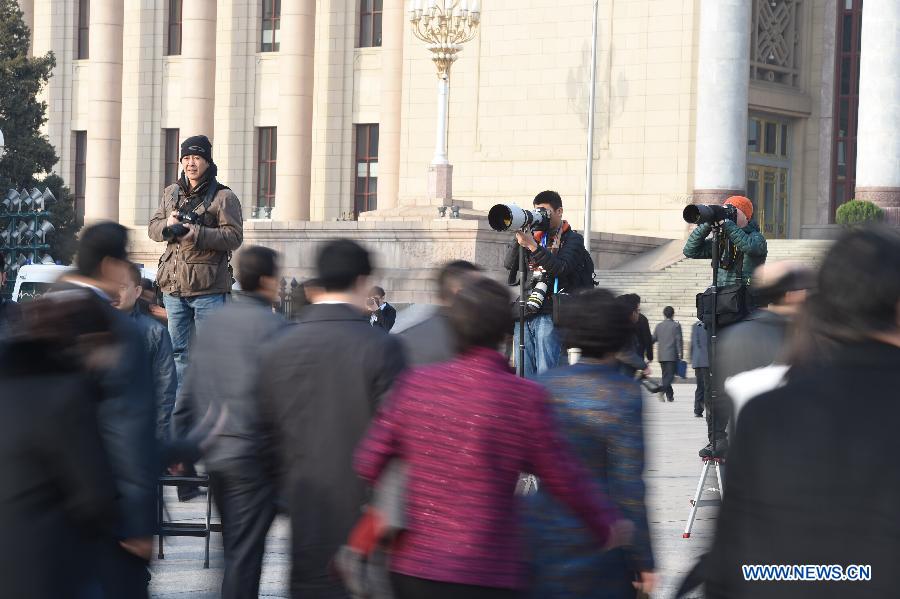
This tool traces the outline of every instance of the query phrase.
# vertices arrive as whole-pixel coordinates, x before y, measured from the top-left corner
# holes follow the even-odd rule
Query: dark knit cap
[[[210,140],[204,135],[196,135],[185,139],[181,145],[180,160],[186,156],[191,155],[195,155],[203,157],[208,163],[213,163],[212,152],[212,146]]]

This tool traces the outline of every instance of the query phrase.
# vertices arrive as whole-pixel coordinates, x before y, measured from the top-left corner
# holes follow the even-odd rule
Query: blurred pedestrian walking
[[[458,260],[447,263],[441,267],[437,279],[439,305],[433,314],[399,333],[408,363],[412,366],[448,361],[457,355],[458,348],[449,319],[448,311],[456,295],[463,285],[481,272],[480,268],[468,261]]]
[[[896,517],[900,498],[900,476],[898,472],[900,404],[897,400],[896,377],[900,367],[900,233],[889,228],[870,228],[848,232],[832,246],[822,262],[816,289],[802,309],[786,385],[754,398],[742,409],[728,463],[725,500],[719,515],[715,540],[705,570],[707,598],[867,599],[895,596],[900,585],[900,520]],[[863,582],[751,582],[743,577],[741,564],[782,564],[871,565],[871,579]]]
[[[162,443],[168,441],[171,435],[171,418],[175,403],[177,387],[177,379],[171,339],[167,328],[142,310],[140,306],[143,289],[140,269],[134,264],[129,265],[129,278],[126,284],[120,286],[119,292],[112,304],[131,318],[139,328],[143,336],[153,379],[153,390],[156,398],[157,414],[156,437]]]
[[[407,465],[405,528],[390,555],[396,596],[401,599],[517,597],[529,584],[513,491],[522,471],[540,475],[546,488],[576,513],[592,532],[591,549],[620,542],[620,533],[628,528],[555,430],[546,391],[538,384],[515,377],[498,348],[508,334],[511,321],[508,292],[502,284],[480,277],[459,290],[448,313],[461,354],[451,361],[415,369],[401,379],[357,451],[356,469],[365,480],[375,483],[391,461],[399,460]]]
[[[278,301],[279,277],[276,252],[266,247],[253,246],[242,249],[237,258],[237,275],[242,291],[234,293],[233,300],[209,317],[205,324],[205,332],[194,344],[174,420],[174,427],[179,438],[183,438],[202,422],[221,421],[203,457],[210,479],[213,496],[222,519],[225,560],[222,596],[226,599],[258,596],[266,534],[275,516],[275,477],[270,436],[262,423],[256,386],[260,373],[268,370],[269,365],[260,360],[260,352],[271,344],[286,325],[285,319],[273,312],[272,305]]]
[[[630,309],[604,289],[594,289],[572,297],[560,315],[560,329],[564,345],[581,348],[581,359],[577,364],[553,369],[538,379],[550,393],[551,418],[583,464],[589,469],[591,480],[636,527],[633,542],[626,547],[604,552],[597,547],[589,531],[583,528],[578,517],[543,487],[535,494],[524,497],[522,518],[527,532],[532,578],[531,597],[556,599],[594,597],[607,599],[635,597],[635,582],[646,592],[652,591],[655,579],[643,483],[644,457],[644,436],[642,416],[642,396],[637,382],[619,371],[616,356],[631,338],[633,332]]]
[[[103,354],[115,351],[110,331],[109,312],[91,298],[68,299],[55,294],[22,305],[22,312],[0,354],[0,459],[4,472],[0,488],[0,595],[13,598],[48,599],[101,596],[97,547],[111,538],[115,519],[116,488],[98,427],[97,409],[104,394],[91,372]]]
[[[371,327],[365,306],[371,284],[368,278],[373,269],[368,251],[349,239],[325,243],[317,257],[317,281],[322,290],[315,294],[315,303],[302,309],[298,322],[264,347],[260,358],[265,367],[257,377],[266,425],[271,428],[284,482],[285,497],[291,519],[292,554],[291,595],[296,598],[318,598],[347,597],[343,587],[330,573],[329,563],[348,536],[367,498],[365,484],[353,473],[352,456],[378,406],[405,365],[399,341],[379,327]]]
[[[106,453],[110,461],[117,492],[112,533],[99,544],[101,577],[106,597],[146,598],[149,579],[147,567],[152,552],[153,536],[156,532],[156,484],[160,466],[156,440],[157,409],[149,359],[140,330],[129,317],[113,308],[111,304],[122,286],[131,284],[130,263],[127,258],[127,229],[117,223],[102,222],[83,229],[80,237],[74,273],[67,274],[51,289],[60,301],[91,301],[106,313],[109,324],[108,334],[113,340],[110,351],[97,353],[96,369],[101,388],[101,398],[98,404],[98,422]]]

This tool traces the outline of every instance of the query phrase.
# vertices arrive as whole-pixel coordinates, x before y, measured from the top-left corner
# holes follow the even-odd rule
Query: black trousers
[[[391,577],[394,588],[396,599],[517,599],[521,594],[516,590],[466,585],[435,581],[392,573]]]
[[[112,538],[105,538],[98,543],[98,565],[101,585],[104,597],[114,597],[124,599],[145,599],[149,597],[148,590],[150,575],[148,568],[148,562],[123,549],[117,540]]]
[[[711,443],[714,437],[718,440],[727,440],[727,426],[730,419],[731,411],[731,402],[729,398],[725,396],[723,390],[717,389],[717,398],[713,403],[708,396],[705,402],[706,412],[706,418],[708,430],[708,438]],[[713,428],[713,413],[715,413],[715,431]],[[708,378],[706,383],[711,384],[711,382]]]
[[[709,375],[709,368],[699,367],[694,369],[696,377],[696,385],[694,405],[694,413],[697,415],[702,415],[704,411],[705,399],[705,394],[707,386],[707,378]]]
[[[673,361],[660,361],[660,365],[662,370],[662,375],[661,386],[668,400],[674,400],[674,391],[672,385],[675,377],[677,362]]]
[[[222,519],[224,550],[224,575],[222,585],[222,599],[258,597],[266,536],[276,512],[274,485],[253,460],[240,460],[229,466],[209,470],[210,482],[214,500]]]

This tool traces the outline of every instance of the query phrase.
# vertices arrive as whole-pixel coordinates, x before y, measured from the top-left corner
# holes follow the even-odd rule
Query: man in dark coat
[[[367,307],[370,312],[370,321],[373,326],[378,326],[390,332],[396,322],[397,310],[385,300],[385,292],[383,288],[375,286],[370,291]]]
[[[694,406],[693,410],[696,417],[702,417],[705,403],[707,386],[709,374],[709,334],[701,320],[698,320],[693,326],[691,341],[691,361],[696,379],[696,384]]]
[[[667,305],[664,309],[664,320],[657,324],[653,334],[653,342],[658,344],[657,352],[662,372],[662,379],[659,392],[664,392],[666,399],[670,402],[674,401],[674,391],[672,385],[676,371],[677,362],[683,359],[683,341],[681,325],[674,320],[674,308]]]
[[[77,301],[42,298],[22,305],[23,318],[11,326],[9,343],[0,352],[0,459],[4,474],[0,488],[0,576],[3,597],[27,597],[33,599],[56,599],[62,597],[87,597],[97,590],[96,546],[99,538],[110,537],[116,492],[98,428],[96,410],[99,391],[86,366],[92,348],[78,339],[91,335],[97,344],[107,331],[106,312],[90,299]]]
[[[900,235],[895,230],[875,229],[852,231],[836,242],[823,260],[816,289],[803,307],[804,318],[788,360],[791,366],[784,386],[751,399],[741,411],[726,473],[724,502],[718,517],[715,541],[702,571],[706,580],[705,596],[711,599],[861,599],[895,597],[900,586],[900,519],[896,518],[900,497],[900,474],[898,470],[900,405],[897,399],[896,378],[900,363]],[[869,581],[745,581],[743,565],[813,565],[838,566],[815,570],[813,574],[857,576],[847,565],[871,566]]]
[[[366,500],[366,487],[352,469],[353,453],[377,407],[404,366],[403,352],[398,340],[381,329],[370,325],[365,306],[369,288],[368,277],[372,270],[368,252],[350,240],[337,240],[324,245],[317,258],[317,280],[323,289],[313,304],[304,308],[297,323],[267,347],[260,358],[267,368],[259,375],[260,399],[265,424],[273,430],[292,526],[292,560],[291,591],[292,597],[324,599],[347,596],[341,584],[331,576],[328,565],[340,545],[344,543]]]
[[[206,321],[205,334],[196,341],[174,418],[174,427],[179,438],[184,438],[202,421],[219,422],[204,456],[218,510],[222,517],[225,560],[225,569],[222,585],[222,597],[226,599],[258,596],[266,534],[275,516],[275,485],[270,442],[261,424],[259,404],[255,386],[263,367],[262,376],[266,376],[270,366],[259,359],[260,349],[266,347],[286,325],[285,320],[271,309],[278,298],[279,286],[275,251],[254,245],[238,253],[237,275],[242,291]]]
[[[402,331],[399,336],[403,344],[406,359],[410,366],[416,366],[447,361],[457,356],[456,340],[447,316],[447,311],[452,304],[454,298],[465,282],[477,276],[481,269],[469,261],[457,260],[445,264],[439,272],[437,281],[440,305],[432,315]]]
[[[734,375],[784,361],[787,347],[787,331],[794,317],[806,298],[806,293],[814,284],[814,273],[804,265],[787,262],[777,262],[759,267],[756,271],[754,289],[755,304],[762,306],[753,312],[745,319],[722,330],[718,345],[718,352],[712,374],[717,395],[714,405],[707,405],[708,445],[699,451],[700,457],[724,457],[728,449],[727,427],[733,410],[732,402],[723,388],[725,381]],[[713,410],[715,410],[715,428],[713,428]],[[714,437],[716,441],[715,453],[712,446]]]
[[[112,304],[133,319],[142,333],[150,362],[153,379],[153,388],[157,402],[157,439],[164,444],[170,438],[171,418],[175,403],[178,382],[171,338],[166,327],[154,318],[142,311],[138,304],[143,291],[140,269],[133,263],[130,267],[130,284],[121,287],[119,295]]]
[[[103,222],[84,229],[80,237],[75,273],[67,275],[53,288],[62,302],[66,298],[85,298],[98,304],[108,314],[109,334],[115,341],[115,353],[107,353],[107,359],[97,367],[102,391],[97,413],[99,428],[112,469],[117,492],[112,534],[99,544],[101,577],[106,596],[127,598],[146,597],[149,578],[147,567],[152,552],[153,536],[156,532],[156,486],[160,465],[155,436],[157,413],[149,360],[140,331],[132,320],[112,307],[113,298],[130,279],[126,249],[127,230],[117,223]]]

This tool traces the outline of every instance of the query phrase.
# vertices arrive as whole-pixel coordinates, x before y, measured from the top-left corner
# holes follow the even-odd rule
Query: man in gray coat
[[[225,560],[222,595],[225,599],[258,596],[266,534],[275,516],[275,481],[270,439],[261,422],[256,383],[266,363],[259,359],[260,350],[270,344],[287,324],[272,308],[279,291],[276,253],[267,247],[248,247],[238,254],[237,275],[242,291],[206,321],[205,334],[196,340],[173,418],[177,436],[184,440],[195,427],[203,429],[191,436],[207,437],[204,457],[214,498],[222,519]]]
[[[709,352],[708,354],[709,338],[708,333],[702,322],[698,320],[693,326],[691,346],[691,359],[696,379],[696,385],[694,407],[694,413],[696,417],[702,417],[703,415],[705,396],[708,381],[709,371]]]
[[[470,262],[462,260],[457,260],[445,264],[439,272],[437,280],[440,304],[435,312],[420,322],[413,325],[399,333],[404,348],[405,356],[410,366],[416,366],[447,361],[457,356],[456,342],[446,314],[454,298],[465,282],[478,275],[482,270]]]
[[[657,355],[662,371],[661,392],[665,393],[666,399],[670,402],[674,401],[674,391],[671,385],[675,377],[677,362],[683,359],[683,345],[681,324],[673,320],[674,314],[674,307],[666,306],[663,311],[665,319],[656,326],[652,338],[654,343],[658,343]]]
[[[397,337],[371,325],[365,308],[372,269],[368,252],[353,241],[342,239],[326,243],[317,257],[317,280],[322,289],[313,303],[302,310],[298,323],[265,347],[260,358],[267,368],[258,377],[261,404],[265,423],[274,433],[274,446],[283,478],[283,488],[291,521],[292,564],[291,597],[325,599],[348,597],[345,589],[331,574],[330,564],[339,547],[344,544],[368,497],[366,485],[353,471],[353,454],[377,408],[404,367],[403,352]]]

